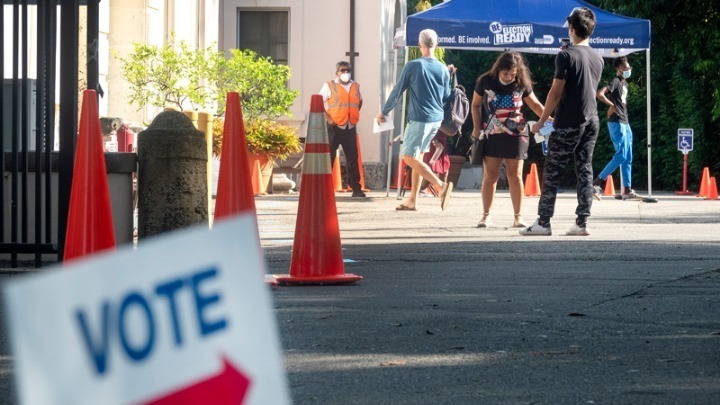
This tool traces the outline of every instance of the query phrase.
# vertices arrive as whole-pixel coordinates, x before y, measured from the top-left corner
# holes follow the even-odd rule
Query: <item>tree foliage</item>
[[[714,174],[720,173],[720,73],[720,4],[714,0],[691,0],[681,3],[671,0],[657,0],[649,2],[630,2],[623,0],[589,0],[592,4],[617,14],[650,20],[652,27],[651,55],[652,155],[652,189],[670,191],[680,189],[682,182],[682,154],[677,151],[677,128],[693,128],[695,132],[694,150],[690,154],[689,182],[697,190],[703,167],[710,167]],[[633,185],[641,189],[647,185],[647,87],[646,52],[627,55],[634,71],[629,81],[628,110],[634,137]],[[446,50],[445,61],[458,67],[458,80],[467,89],[470,98],[477,77],[489,69],[499,54],[494,52]],[[534,90],[540,101],[544,102],[552,81],[554,66],[554,55],[525,54],[535,82]],[[594,169],[597,174],[610,159],[614,152],[606,126],[605,107],[599,103],[601,130],[594,154]],[[528,163],[543,160],[539,145],[531,144]],[[606,64],[601,87],[614,75],[611,59],[605,59]],[[565,187],[575,183],[571,172],[565,179]],[[408,0],[408,13],[413,14],[416,1]],[[463,131],[470,131],[472,124],[468,119]],[[533,117],[533,113],[527,110],[528,116]],[[441,1],[432,1],[433,6]]]
[[[138,43],[133,43],[134,51],[126,58],[119,58],[123,75],[130,85],[131,91],[130,102],[141,108],[147,105],[162,107],[173,105],[180,109],[189,108],[216,109],[218,113],[224,111],[226,94],[230,91],[238,92],[242,102],[243,116],[250,121],[257,118],[275,119],[283,115],[291,116],[290,108],[299,91],[288,90],[287,85],[291,73],[289,66],[274,64],[270,58],[261,57],[251,51],[231,50],[227,59],[223,52],[215,51],[212,46],[205,49],[192,49],[182,41],[176,45],[172,41],[164,46],[149,45]]]

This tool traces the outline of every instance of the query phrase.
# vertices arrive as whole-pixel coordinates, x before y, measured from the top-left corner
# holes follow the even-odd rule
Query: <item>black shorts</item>
[[[484,156],[499,158],[525,160],[528,156],[529,137],[525,136],[520,136],[510,135],[505,133],[488,134],[484,152]]]

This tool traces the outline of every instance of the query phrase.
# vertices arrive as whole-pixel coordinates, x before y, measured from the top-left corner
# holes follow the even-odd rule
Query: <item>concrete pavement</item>
[[[525,237],[509,227],[513,219],[509,195],[500,190],[493,211],[493,228],[475,228],[481,212],[479,191],[454,192],[448,212],[441,212],[438,198],[421,197],[417,212],[395,212],[399,200],[374,190],[367,199],[352,199],[347,193],[336,196],[346,270],[365,278],[353,286],[277,287],[272,292],[293,401],[298,404],[712,404],[720,397],[720,202],[658,194],[659,204],[609,199],[594,203],[590,223],[591,237],[572,237],[563,235],[574,219],[575,196],[572,190],[559,194],[552,237]],[[279,195],[256,198],[261,240],[269,273],[287,273],[295,229],[298,195]],[[12,403],[12,362],[5,336],[0,334],[0,403]],[[528,223],[534,221],[538,198],[525,198],[523,212]],[[8,271],[1,278],[15,277]]]
[[[720,202],[661,194],[657,204],[609,199],[594,203],[590,237],[572,237],[563,235],[574,219],[575,195],[569,190],[559,195],[552,237],[523,237],[510,227],[513,212],[507,192],[499,192],[493,212],[495,225],[488,229],[475,228],[481,212],[479,192],[454,192],[449,211],[440,212],[438,198],[421,198],[417,212],[395,212],[396,199],[374,191],[366,201],[336,194],[346,271],[366,277],[354,286],[280,287],[273,292],[293,399],[296,404],[713,404],[720,395],[720,232]],[[257,199],[261,237],[270,273],[287,273],[298,198],[291,196],[274,196]],[[525,198],[523,212],[528,222],[534,221],[538,198]]]

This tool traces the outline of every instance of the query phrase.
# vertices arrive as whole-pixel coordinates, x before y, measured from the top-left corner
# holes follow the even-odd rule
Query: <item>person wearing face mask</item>
[[[553,125],[554,129],[548,138],[547,151],[542,176],[542,187],[538,210],[538,218],[531,226],[520,231],[521,235],[552,235],[550,220],[554,216],[555,203],[561,177],[569,160],[573,156],[577,187],[577,205],[575,222],[565,235],[586,236],[590,234],[587,224],[593,200],[593,177],[592,158],[599,130],[599,119],[597,109],[596,95],[604,63],[603,59],[590,46],[590,38],[596,25],[596,18],[593,11],[585,7],[576,7],[566,19],[566,25],[572,46],[560,51],[556,57],[554,77],[546,99],[544,112],[537,123],[530,130],[537,134],[552,112],[554,117]]]
[[[626,57],[622,56],[614,59],[613,66],[617,75],[605,86],[597,92],[597,98],[604,103],[609,106],[607,113],[607,122],[608,128],[615,152],[614,156],[607,164],[594,181],[594,194],[596,199],[600,200],[601,190],[606,179],[614,170],[620,167],[622,179],[622,188],[621,192],[623,200],[631,199],[639,197],[631,187],[632,163],[633,158],[632,147],[633,135],[628,121],[627,104],[628,85],[627,80],[631,74],[631,68]]]
[[[477,79],[472,102],[473,138],[477,138],[482,130],[486,136],[483,160],[483,178],[481,191],[483,207],[483,215],[477,226],[483,228],[491,226],[490,215],[501,166],[504,160],[514,214],[513,227],[526,227],[522,215],[523,184],[522,175],[524,161],[527,157],[529,141],[528,132],[524,131],[525,121],[521,109],[524,102],[538,117],[543,114],[544,108],[533,92],[531,77],[523,57],[519,52],[510,51],[500,54],[491,69]]]
[[[326,114],[331,161],[331,168],[336,157],[338,147],[341,146],[345,155],[347,167],[348,183],[352,190],[352,197],[360,198],[367,197],[360,186],[360,173],[358,163],[357,136],[357,125],[363,101],[360,91],[359,84],[351,79],[352,67],[347,61],[341,61],[336,64],[336,77],[332,80],[324,83],[319,93],[323,97]]]

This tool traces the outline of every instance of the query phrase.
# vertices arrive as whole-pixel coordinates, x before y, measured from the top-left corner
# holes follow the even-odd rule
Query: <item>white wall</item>
[[[289,87],[301,92],[291,110],[293,116],[290,122],[300,128],[300,132],[304,137],[311,96],[319,91],[323,83],[335,77],[335,64],[341,60],[350,60],[346,54],[350,46],[350,0],[223,0],[221,6],[220,33],[219,37],[220,49],[226,50],[237,47],[237,8],[290,10],[289,62],[292,72]],[[406,8],[406,0],[356,0],[355,32],[355,51],[360,54],[354,58],[353,79],[360,84],[364,102],[358,127],[364,162],[384,161],[385,140],[372,132],[372,119],[380,110],[381,88],[388,87],[382,83],[383,61],[387,62],[387,52],[392,53],[392,35],[395,26],[384,27],[383,24],[394,25],[396,4],[402,11]],[[381,39],[389,33],[389,47],[382,48]]]

